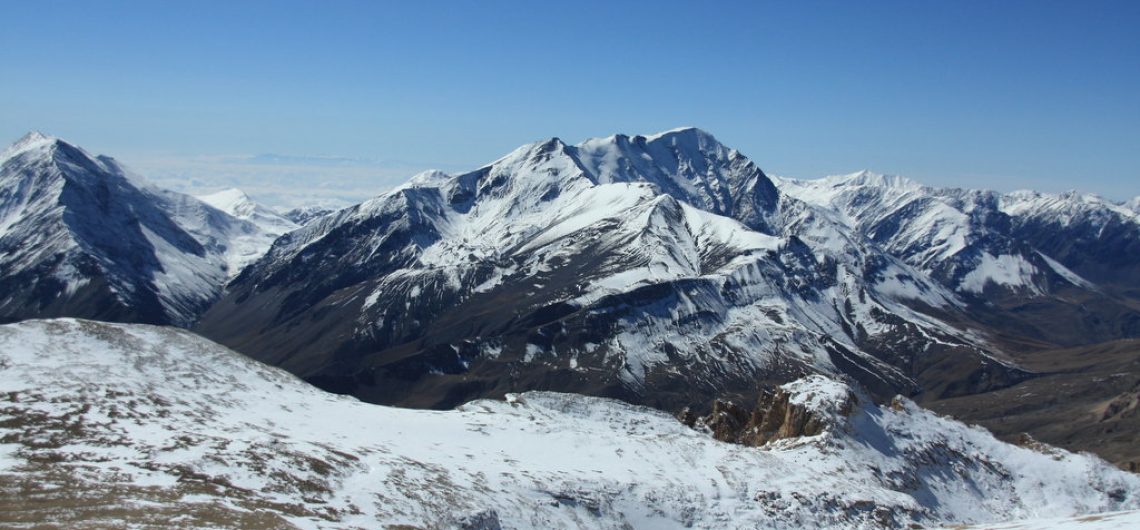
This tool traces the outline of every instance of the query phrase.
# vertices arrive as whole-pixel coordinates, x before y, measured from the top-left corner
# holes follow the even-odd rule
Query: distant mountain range
[[[4,151],[0,182],[0,319],[64,316],[181,325],[325,388],[374,402],[440,408],[514,392],[548,390],[604,396],[667,410],[707,413],[718,399],[754,404],[765,390],[815,373],[856,382],[881,402],[899,393],[967,419],[987,420],[983,404],[1042,381],[1091,389],[1073,396],[1065,419],[1089,410],[1098,434],[1053,433],[1067,447],[1098,450],[1122,465],[1140,461],[1140,451],[1111,434],[1140,432],[1140,376],[1128,340],[1140,337],[1140,202],[1118,204],[1089,195],[935,189],[900,178],[864,173],[812,181],[770,178],[755,163],[702,130],[685,128],[648,136],[619,135],[568,145],[556,138],[527,145],[484,167],[463,174],[425,173],[370,201],[340,211],[275,213],[233,190],[197,199],[149,186],[107,157],[94,157],[63,141],[33,134]],[[1030,424],[1060,410],[1046,398],[1018,405]]]

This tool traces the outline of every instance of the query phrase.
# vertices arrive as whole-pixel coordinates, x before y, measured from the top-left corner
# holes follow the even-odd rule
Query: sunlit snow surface
[[[226,253],[228,273],[230,277],[236,276],[246,266],[261,257],[270,247],[275,239],[281,235],[297,229],[298,225],[269,208],[253,201],[241,190],[230,188],[215,193],[196,197],[201,201],[238,219],[252,224],[258,229],[236,234],[230,238],[229,247]]]
[[[505,401],[476,401],[448,413],[373,406],[319,391],[280,370],[269,368],[189,333],[165,328],[56,319],[0,326],[0,485],[26,479],[51,487],[51,477],[66,475],[68,488],[130,485],[140,492],[164,491],[170,503],[222,505],[235,512],[278,511],[291,524],[304,528],[373,528],[386,525],[449,526],[464,518],[495,517],[504,528],[876,528],[1051,517],[1140,508],[1140,476],[1124,473],[1090,456],[1056,451],[1041,453],[996,442],[988,433],[933,415],[904,400],[883,409],[862,401],[849,418],[833,413],[839,425],[816,437],[781,441],[762,449],[720,443],[660,412],[603,399],[551,393],[514,394]],[[795,401],[825,412],[846,399],[847,387],[819,375],[785,385]],[[195,486],[203,482],[219,486],[209,491]]]
[[[1134,530],[1140,528],[1140,511],[1123,511],[1074,517],[1039,519],[962,527],[958,526],[949,527],[945,530]]]

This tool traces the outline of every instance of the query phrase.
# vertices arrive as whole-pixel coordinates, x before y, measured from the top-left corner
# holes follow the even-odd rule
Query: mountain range
[[[1090,196],[933,189],[899,178],[863,173],[808,182],[769,178],[753,162],[698,129],[681,129],[650,136],[611,136],[571,146],[554,139],[527,145],[478,170],[453,176],[431,171],[376,199],[338,213],[279,239],[263,259],[243,272],[194,329],[266,362],[287,368],[324,388],[383,403],[448,408],[472,399],[534,389],[594,394],[670,410],[707,410],[716,398],[752,403],[763,388],[810,373],[851,376],[882,400],[901,392],[929,404],[986,396],[1057,374],[1038,366],[1036,352],[1088,347],[1137,336],[1140,310],[1137,300],[1138,216],[1124,206]],[[1078,404],[1091,409],[1110,401],[1134,402],[1136,377],[1114,379],[1113,394]],[[1082,370],[1065,384],[1092,385],[1099,377]],[[1124,464],[1138,457],[1133,449],[1111,456]],[[1112,417],[1132,427],[1135,418]]]
[[[7,321],[62,316],[182,326],[321,387],[376,403],[447,409],[474,400],[530,391],[568,392],[611,398],[676,413],[708,414],[719,400],[753,406],[772,388],[815,374],[850,381],[881,404],[900,393],[936,410],[981,423],[1009,440],[1021,434],[1001,420],[1071,449],[1094,450],[1126,468],[1140,461],[1133,439],[1140,430],[1140,358],[1132,340],[1140,335],[1140,220],[1134,202],[1119,204],[1090,195],[938,189],[868,172],[813,181],[769,177],[750,159],[700,129],[684,128],[647,136],[616,135],[569,145],[555,138],[526,145],[481,168],[458,175],[429,171],[372,200],[340,211],[276,214],[234,190],[198,199],[152,187],[108,157],[93,156],[61,140],[31,133],[4,152],[0,175],[0,317]],[[1046,389],[1071,389],[1061,404]]]
[[[1020,372],[995,361],[983,342],[931,315],[938,311],[961,314],[954,294],[798,199],[782,194],[754,163],[698,129],[683,129],[649,137],[616,136],[569,146],[557,139],[528,145],[481,169],[461,175],[425,174],[382,196],[309,225],[278,240],[263,259],[245,270],[194,328],[200,333],[332,389],[380,402],[447,408],[474,398],[533,388],[599,394],[673,410],[729,393],[752,399],[760,381],[777,381],[811,372],[848,373],[882,396],[918,392],[924,382],[951,396],[960,390],[942,387],[940,373],[922,382],[924,372],[945,357],[970,359],[961,368],[986,381],[1015,381]]]

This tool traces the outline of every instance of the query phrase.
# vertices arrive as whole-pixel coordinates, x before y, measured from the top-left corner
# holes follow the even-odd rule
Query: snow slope
[[[244,527],[369,528],[384,526],[495,528],[885,528],[1069,516],[1140,507],[1140,477],[1119,471],[1092,457],[1054,450],[1034,451],[999,443],[985,432],[931,414],[902,399],[882,409],[833,380],[815,376],[784,386],[794,400],[832,418],[830,427],[818,436],[781,440],[760,449],[720,443],[662,413],[609,400],[553,393],[512,394],[504,401],[475,401],[447,413],[388,408],[320,392],[282,371],[265,366],[182,330],[66,320],[24,322],[0,327],[0,506],[0,522],[10,527],[40,525],[177,523],[181,526]]]
[[[250,221],[262,228],[264,232],[280,235],[297,228],[296,224],[270,208],[254,201],[240,189],[230,188],[213,193],[197,196],[198,199],[220,210],[238,218]]]
[[[984,193],[961,190],[936,190],[902,177],[884,175],[863,171],[853,174],[828,177],[813,181],[782,179],[777,182],[781,190],[816,206],[831,211],[850,229],[877,243],[892,254],[958,292],[980,294],[990,285],[1038,292],[1042,281],[1038,268],[1021,256],[1019,249],[1006,238],[996,234],[984,223],[991,198]]]
[[[1140,196],[1137,196],[1124,203],[1124,206],[1137,213],[1140,214]]]

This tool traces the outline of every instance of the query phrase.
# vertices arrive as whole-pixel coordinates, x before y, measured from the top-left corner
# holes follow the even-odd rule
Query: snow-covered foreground
[[[1140,527],[1140,511],[1127,511],[1063,518],[1039,519],[1016,522],[983,525],[966,527],[956,526],[952,530],[1134,530]]]
[[[279,370],[265,366],[187,332],[176,329],[52,319],[0,326],[0,526],[25,528],[40,523],[98,527],[159,522],[184,527],[376,528],[403,524],[415,528],[885,528],[1057,517],[1140,508],[1140,477],[1117,470],[1090,456],[1020,448],[997,442],[988,433],[931,414],[902,399],[881,409],[860,398],[846,416],[840,412],[854,395],[843,385],[816,375],[784,386],[793,400],[832,418],[833,426],[819,436],[782,440],[760,449],[722,443],[659,412],[614,401],[566,394],[526,393],[500,401],[478,401],[448,412],[387,408],[324,393]]]

